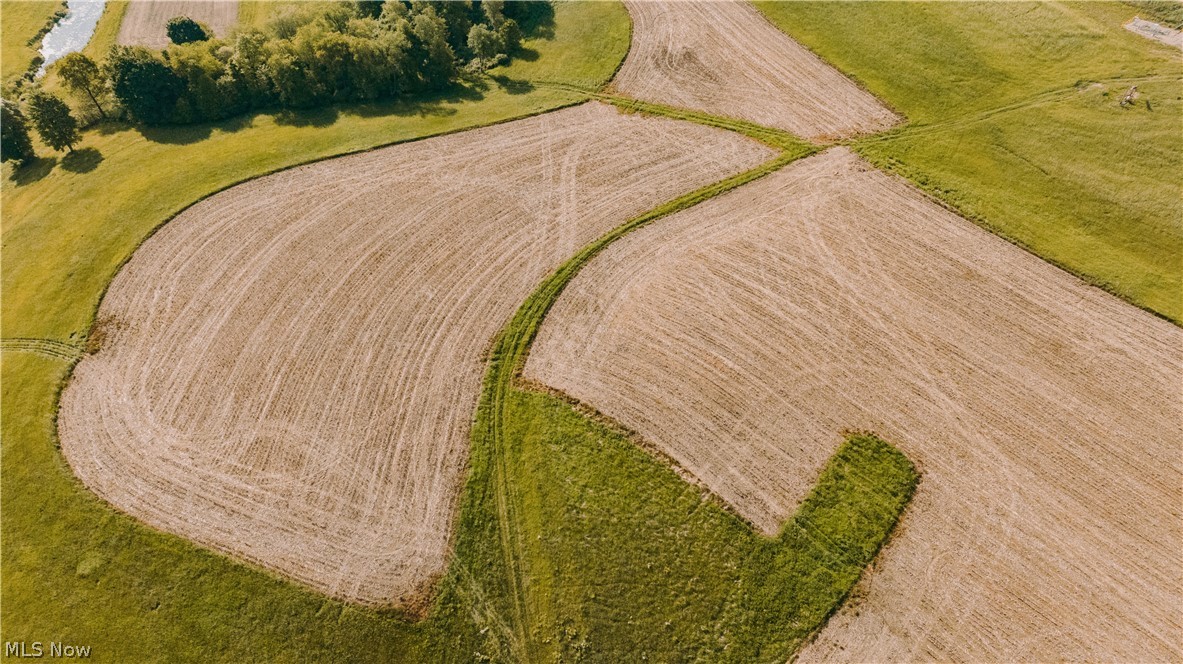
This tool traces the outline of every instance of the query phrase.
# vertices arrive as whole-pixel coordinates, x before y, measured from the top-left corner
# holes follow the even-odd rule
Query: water
[[[67,0],[68,13],[43,39],[40,51],[44,61],[36,75],[38,78],[44,74],[48,66],[65,55],[82,50],[92,37],[105,5],[105,0]]]

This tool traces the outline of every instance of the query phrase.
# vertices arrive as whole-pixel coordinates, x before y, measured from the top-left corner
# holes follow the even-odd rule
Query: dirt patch
[[[147,241],[114,280],[101,306],[99,321],[120,320],[120,326],[102,325],[102,349],[79,365],[61,406],[60,433],[65,456],[83,482],[114,505],[152,525],[273,568],[335,596],[360,602],[407,604],[423,582],[442,570],[484,364],[480,358],[489,341],[540,279],[585,244],[645,209],[764,161],[772,152],[750,139],[694,124],[626,115],[598,102],[534,118],[296,168],[227,190],[189,209]]]
[[[238,15],[238,0],[131,0],[119,29],[116,42],[121,45],[136,45],[154,48],[164,48],[170,44],[166,31],[167,21],[178,16],[185,16],[208,26],[219,37],[225,37],[236,24]]]
[[[1183,49],[1183,31],[1177,30],[1149,21],[1136,17],[1123,26],[1128,30],[1147,38],[1177,48]]]
[[[844,148],[833,149],[636,232],[610,247],[574,280],[545,321],[526,369],[527,377],[558,388],[622,422],[677,461],[764,531],[775,532],[807,492],[846,428],[870,430],[897,444],[925,473],[901,531],[865,587],[857,611],[842,611],[802,654],[801,660],[899,661],[1174,660],[1180,658],[1183,561],[1183,403],[1180,398],[1182,330],[1097,290],[944,209],[902,180],[879,172]]]
[[[742,119],[785,130],[809,139],[829,139],[883,131],[900,120],[874,97],[769,23],[756,9],[746,2],[651,2],[631,0],[625,2],[633,19],[632,45],[628,57],[612,84],[617,90],[643,100]]]

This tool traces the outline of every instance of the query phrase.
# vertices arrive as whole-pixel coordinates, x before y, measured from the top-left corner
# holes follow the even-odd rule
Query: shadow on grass
[[[63,169],[70,172],[77,173],[86,173],[94,170],[103,160],[102,154],[97,148],[89,147],[73,151],[64,156],[60,162]]]
[[[499,87],[509,94],[514,95],[526,94],[535,90],[535,86],[529,81],[525,80],[514,79],[501,75],[493,75],[489,78],[494,81]]]
[[[531,2],[518,5],[516,18],[525,37],[532,38],[553,39],[555,34],[554,8],[551,2]]]
[[[540,52],[534,49],[527,47],[522,47],[513,53],[511,63],[515,61],[533,62],[536,61],[540,58]]]
[[[275,122],[280,125],[298,127],[327,127],[335,124],[340,115],[338,107],[330,106],[321,108],[304,110],[284,109],[274,113]]]
[[[55,155],[48,157],[36,157],[14,168],[9,179],[18,186],[31,184],[42,179],[50,173],[59,160]]]
[[[376,102],[340,107],[341,113],[361,117],[373,117],[385,115],[408,117],[443,117],[453,115],[457,112],[453,105],[466,101],[479,101],[485,98],[484,92],[475,85],[461,85],[457,84],[437,92],[423,94],[410,99],[406,99]],[[487,83],[482,83],[487,89]]]
[[[418,95],[408,98],[350,104],[341,104],[309,109],[262,109],[246,113],[220,122],[186,125],[143,126],[114,121],[103,122],[94,126],[95,131],[105,135],[131,128],[152,142],[176,145],[197,143],[210,137],[214,131],[232,132],[252,126],[258,117],[271,116],[277,124],[295,127],[327,127],[336,123],[342,115],[361,117],[395,116],[408,117],[449,116],[458,112],[451,106],[462,102],[483,100],[490,85],[484,77],[474,77],[471,81],[452,85],[442,90]],[[523,94],[534,89],[529,83],[501,77],[500,86],[512,94]]]
[[[148,140],[157,143],[173,145],[185,145],[199,142],[206,139],[211,135],[212,129],[215,125],[209,124],[201,124],[199,125],[183,125],[147,126],[135,125],[135,129]]]

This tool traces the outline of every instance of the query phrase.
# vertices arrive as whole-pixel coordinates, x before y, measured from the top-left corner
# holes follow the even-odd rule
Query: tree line
[[[445,88],[466,72],[481,72],[510,58],[520,49],[524,25],[535,25],[552,11],[546,2],[387,0],[360,0],[327,6],[309,6],[273,18],[264,28],[241,31],[227,39],[217,39],[207,27],[187,17],[175,17],[166,25],[171,44],[161,52],[137,46],[114,46],[101,64],[78,52],[63,57],[54,70],[64,86],[105,118],[116,114],[143,125],[183,124],[219,120],[262,108],[307,109],[342,102],[386,100]],[[2,159],[24,161],[32,156],[29,124],[53,150],[71,149],[79,140],[78,123],[65,103],[54,94],[36,89],[22,97],[23,104],[3,100]]]

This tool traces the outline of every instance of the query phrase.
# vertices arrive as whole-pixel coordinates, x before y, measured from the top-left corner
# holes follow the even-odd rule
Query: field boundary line
[[[789,150],[804,146],[822,147],[830,143],[816,143],[806,140],[786,131],[735,118],[652,102],[644,101],[622,94],[602,90],[598,91],[566,83],[538,80],[530,82],[539,87],[560,90],[582,95],[611,104],[624,111],[661,116],[740,133],[777,149]]]

